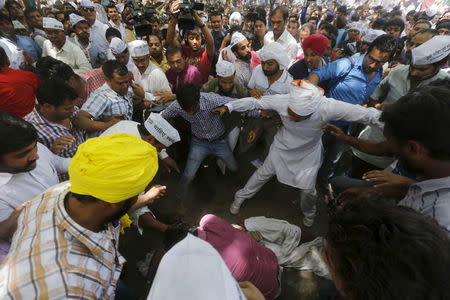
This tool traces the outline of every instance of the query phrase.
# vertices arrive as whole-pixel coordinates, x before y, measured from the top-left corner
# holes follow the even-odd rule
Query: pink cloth
[[[196,85],[200,88],[202,87],[203,83],[202,75],[201,74],[197,67],[187,64],[186,63],[186,68],[181,73],[177,73],[170,69],[166,72],[166,76],[168,80],[172,87],[173,92],[176,92],[176,89],[180,86],[186,83],[191,83]]]
[[[279,288],[278,277],[279,268],[277,259],[274,253],[269,249],[258,243],[248,234],[231,226],[228,222],[214,215],[209,214],[204,216],[201,220],[198,229],[198,237],[208,242],[217,250],[237,281],[250,281],[260,290],[267,299],[271,299],[276,295]]]
[[[255,51],[252,50],[251,53],[251,65],[252,69],[253,69],[259,65],[261,64],[261,62],[258,55]]]

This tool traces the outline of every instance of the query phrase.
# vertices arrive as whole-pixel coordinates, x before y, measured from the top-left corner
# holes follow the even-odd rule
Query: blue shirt
[[[28,36],[16,35],[17,45],[17,47],[30,53],[34,60],[37,61],[41,56],[42,52],[38,45],[37,44],[32,38]]]
[[[311,72],[318,75],[321,82],[325,80],[331,80],[326,96],[338,100],[352,104],[356,104],[361,105],[368,99],[382,79],[382,68],[379,69],[373,78],[369,81],[363,69],[363,62],[365,55],[360,56],[353,56],[349,58],[343,58],[328,64]]]

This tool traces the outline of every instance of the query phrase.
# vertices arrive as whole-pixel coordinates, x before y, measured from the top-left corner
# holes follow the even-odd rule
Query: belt
[[[207,139],[208,138],[201,138],[194,136],[194,138],[195,138],[202,141],[208,142],[212,143],[210,142],[215,142],[220,140],[224,140],[226,136],[226,133],[223,134],[219,136],[219,137]]]

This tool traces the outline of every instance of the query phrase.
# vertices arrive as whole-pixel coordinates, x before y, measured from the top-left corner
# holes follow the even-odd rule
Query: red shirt
[[[33,110],[35,106],[35,94],[41,82],[33,72],[12,69],[8,67],[4,67],[0,69],[0,111],[8,112],[16,115],[22,118]]]
[[[212,64],[212,61],[213,57],[210,58],[207,53],[206,49],[204,48],[200,51],[197,53],[193,53],[191,49],[187,46],[182,46],[183,52],[186,58],[186,62],[191,65],[197,67],[202,75],[203,83],[207,82],[210,72]]]

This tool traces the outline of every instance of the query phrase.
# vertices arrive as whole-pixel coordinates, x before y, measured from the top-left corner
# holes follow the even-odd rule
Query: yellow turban
[[[117,203],[128,199],[141,193],[154,177],[158,168],[158,161],[156,149],[148,143],[136,137],[129,134],[115,134],[102,137],[88,139],[87,141],[80,145],[69,166],[69,174],[71,185],[70,191],[77,194],[85,195],[89,195],[101,200],[111,203]]]

